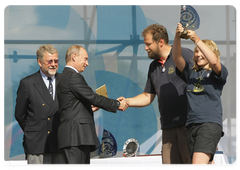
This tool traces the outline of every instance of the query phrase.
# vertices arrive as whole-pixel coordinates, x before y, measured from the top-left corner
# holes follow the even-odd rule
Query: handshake
[[[118,109],[120,111],[125,111],[129,106],[129,101],[123,97],[120,97],[117,99],[120,103],[120,105]],[[94,112],[95,112],[99,110],[101,108],[91,105],[93,113]]]
[[[129,106],[129,101],[123,97],[120,97],[117,99],[120,103],[120,105],[118,109],[120,111],[125,111]]]

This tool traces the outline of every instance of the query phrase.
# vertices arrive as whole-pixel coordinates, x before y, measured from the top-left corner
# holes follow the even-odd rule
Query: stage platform
[[[99,164],[103,165],[106,164],[106,165],[110,164],[129,165],[129,164],[136,165],[146,164],[151,165],[149,164],[156,165],[161,165],[162,163],[162,156],[160,155],[146,155],[146,156],[128,157],[118,157],[106,158],[92,159],[90,160],[90,164],[96,165]],[[229,164],[227,157],[220,152],[220,153],[215,154],[214,160],[216,165],[220,165]],[[8,165],[27,165],[27,161],[6,161],[4,162]]]

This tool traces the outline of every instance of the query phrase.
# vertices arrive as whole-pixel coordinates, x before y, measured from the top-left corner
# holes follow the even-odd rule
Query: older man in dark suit
[[[60,77],[60,73],[57,73],[58,67],[58,53],[56,49],[51,45],[42,45],[37,51],[37,61],[40,67],[39,71],[33,74],[22,79],[19,86],[17,93],[16,105],[15,110],[15,117],[23,131],[24,132],[23,145],[26,155],[29,164],[42,164],[61,163],[62,157],[58,150],[57,135],[57,131],[59,123],[59,115],[57,94],[55,93],[56,87]]]
[[[90,152],[96,150],[99,145],[99,141],[96,133],[93,115],[93,110],[92,106],[99,107],[108,111],[112,112],[116,112],[118,109],[123,111],[127,109],[128,105],[124,99],[120,102],[117,100],[107,98],[99,95],[93,92],[86,82],[84,78],[80,73],[84,71],[87,66],[89,65],[88,60],[88,55],[86,51],[82,46],[74,45],[67,50],[66,57],[66,61],[67,65],[63,71],[61,78],[57,87],[57,91],[59,103],[60,115],[60,123],[59,127],[58,136],[59,147],[63,153],[65,158],[66,163],[71,164],[90,164]]]

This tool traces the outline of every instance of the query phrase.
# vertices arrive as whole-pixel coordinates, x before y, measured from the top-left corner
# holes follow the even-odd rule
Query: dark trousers
[[[61,151],[63,154],[65,159],[65,163],[68,164],[90,164],[90,146],[84,145],[80,145],[82,146],[74,146],[63,148],[62,147]]]

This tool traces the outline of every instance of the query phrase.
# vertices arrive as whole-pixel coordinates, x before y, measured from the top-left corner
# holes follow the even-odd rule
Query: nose
[[[89,66],[89,64],[87,60],[86,62],[86,66]]]
[[[199,51],[197,53],[198,58],[199,57],[200,57],[202,53]]]
[[[149,48],[146,44],[145,47],[146,52]]]
[[[58,63],[54,62],[53,62],[49,65],[52,67],[58,67]]]

